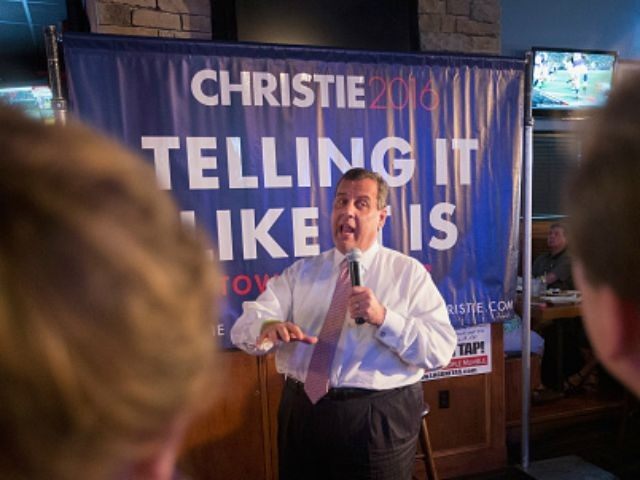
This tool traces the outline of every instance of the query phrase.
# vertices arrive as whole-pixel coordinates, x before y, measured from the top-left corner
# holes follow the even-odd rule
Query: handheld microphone
[[[355,248],[347,253],[346,257],[349,263],[349,272],[352,286],[362,286],[361,277],[360,262],[362,255],[362,253],[360,249]],[[355,324],[361,325],[365,323],[364,318],[358,316],[355,320]]]

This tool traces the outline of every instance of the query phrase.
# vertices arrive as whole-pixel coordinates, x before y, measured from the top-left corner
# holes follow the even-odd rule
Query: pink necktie
[[[351,290],[350,279],[348,269],[348,264],[345,259],[341,265],[341,269],[327,314],[311,357],[305,382],[304,389],[311,402],[315,404],[327,393],[329,384],[329,377],[333,359],[344,321],[348,300]]]

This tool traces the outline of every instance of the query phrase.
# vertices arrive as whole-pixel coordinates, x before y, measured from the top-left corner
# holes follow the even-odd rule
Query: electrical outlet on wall
[[[441,390],[439,391],[438,392],[438,406],[440,409],[444,409],[449,408],[450,404],[450,394],[449,390]]]

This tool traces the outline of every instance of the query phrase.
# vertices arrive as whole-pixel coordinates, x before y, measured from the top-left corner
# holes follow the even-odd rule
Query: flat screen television
[[[532,51],[533,57],[532,80],[532,107],[534,116],[552,116],[572,118],[586,116],[594,109],[604,104],[611,88],[617,56],[617,52],[609,51],[551,48],[534,47]]]
[[[15,106],[25,111],[27,115],[43,121],[48,124],[54,123],[55,119],[52,104],[52,94],[51,89],[47,86],[35,85],[19,86],[14,86],[0,87],[0,102]]]

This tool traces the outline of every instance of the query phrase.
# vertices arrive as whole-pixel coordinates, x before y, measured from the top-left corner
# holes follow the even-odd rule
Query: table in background
[[[563,391],[564,369],[563,326],[564,322],[581,316],[581,304],[579,300],[574,303],[569,303],[555,304],[541,300],[540,298],[533,297],[531,303],[531,329],[541,334],[541,329],[550,328],[555,329],[556,335],[556,339],[555,343],[552,347],[555,352],[557,360],[556,365],[556,380],[553,385],[547,385],[559,391]],[[516,302],[516,310],[522,315],[522,299],[519,295]],[[545,351],[548,347],[547,342],[545,338]]]

